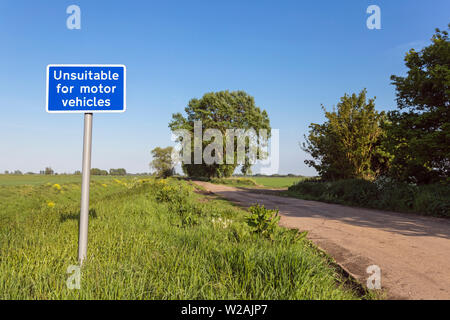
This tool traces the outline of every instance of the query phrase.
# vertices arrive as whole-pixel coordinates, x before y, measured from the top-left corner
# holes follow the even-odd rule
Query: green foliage
[[[158,177],[166,178],[174,175],[175,171],[174,164],[172,157],[173,147],[170,146],[165,148],[158,147],[154,148],[151,152],[153,159],[150,166],[155,172]]]
[[[450,217],[450,184],[441,183],[430,185],[415,185],[396,181],[389,178],[379,178],[373,182],[357,179],[342,180],[330,182],[326,182],[318,180],[306,180],[289,187],[289,193],[304,198],[314,200],[388,210],[404,212],[414,212],[427,215],[445,217]]]
[[[161,180],[155,185],[157,186],[155,194],[156,201],[167,203],[170,212],[178,216],[174,223],[180,226],[191,226],[198,223],[198,219],[203,213],[201,206],[197,202],[193,201],[190,188],[182,184],[171,184],[166,181],[168,180]]]
[[[42,179],[42,183],[33,185],[0,186],[0,299],[247,299],[361,299],[355,291],[343,285],[335,271],[330,266],[328,260],[307,241],[292,241],[294,235],[279,228],[272,240],[253,234],[245,221],[247,213],[223,200],[205,198],[192,192],[187,182],[169,179],[165,180],[103,177],[97,176],[101,181],[91,183],[88,257],[83,266],[80,290],[69,290],[66,286],[68,265],[77,265],[77,258],[80,183],[65,183],[70,177],[59,176],[59,187],[44,183],[55,176],[35,176]],[[168,201],[176,201],[175,192],[167,191],[168,196],[157,193],[167,185],[190,190],[184,196],[203,213],[197,216],[197,223],[182,226],[172,223],[177,219],[181,221],[178,214],[173,212]],[[24,176],[7,176],[11,178],[24,179]]]
[[[213,92],[207,93],[200,99],[195,98],[190,100],[187,107],[185,109],[186,117],[179,113],[173,114],[172,119],[169,126],[172,131],[183,129],[188,130],[193,137],[194,129],[194,121],[202,121],[202,133],[207,129],[217,129],[221,132],[223,140],[221,142],[224,150],[215,151],[211,156],[220,159],[217,163],[209,164],[204,163],[200,164],[188,164],[184,163],[182,166],[184,172],[191,177],[205,177],[209,178],[216,177],[231,177],[237,166],[237,143],[234,143],[234,148],[233,152],[234,160],[234,164],[226,164],[226,129],[253,129],[257,132],[261,129],[266,129],[270,138],[270,122],[266,111],[261,109],[255,105],[254,98],[243,91],[235,91],[231,92],[227,91]],[[202,153],[208,145],[215,141],[212,137],[211,140],[203,140],[202,143]],[[246,156],[244,168],[246,172],[250,172],[250,165]],[[191,159],[194,159],[194,139],[192,139],[191,152],[192,152]],[[255,143],[255,141],[249,141],[246,144],[246,154],[248,153],[249,145]],[[259,154],[261,160],[265,155]]]
[[[330,180],[354,178],[370,179],[384,171],[387,161],[384,154],[379,151],[380,140],[383,136],[381,125],[384,118],[384,113],[378,113],[375,109],[374,99],[366,100],[366,89],[357,94],[343,96],[335,109],[331,112],[327,112],[323,106],[327,120],[324,124],[311,124],[308,137],[304,136],[307,143],[303,143],[303,150],[309,153],[315,160],[305,160],[306,164],[315,168],[323,179]]]
[[[256,204],[248,209],[249,211],[249,215],[247,218],[247,223],[251,228],[254,233],[259,234],[265,237],[272,239],[277,228],[280,218],[278,210],[271,210],[267,209],[262,205]]]
[[[400,180],[421,183],[427,183],[448,178],[450,174],[450,45],[448,33],[437,29],[435,34],[432,38],[432,44],[418,52],[413,49],[406,54],[405,61],[408,72],[406,77],[392,75],[391,79],[397,90],[397,104],[399,109],[388,113],[390,122],[386,129],[388,135],[383,147],[394,156],[392,163],[391,175]]]
[[[107,170],[103,170],[98,168],[92,168],[90,172],[91,175],[104,175],[102,176],[108,175],[108,171]]]
[[[297,243],[306,240],[307,234],[308,236],[308,231],[305,231],[301,232],[297,229],[296,229],[279,228],[279,236],[280,240],[288,245],[293,243]]]
[[[109,174],[115,176],[125,176],[127,174],[126,169],[122,168],[115,169],[111,168],[109,171]]]

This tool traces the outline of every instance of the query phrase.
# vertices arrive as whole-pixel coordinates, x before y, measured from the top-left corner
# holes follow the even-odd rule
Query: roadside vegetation
[[[88,258],[83,266],[80,290],[66,288],[67,268],[71,265],[76,265],[80,183],[48,183],[32,185],[0,186],[0,299],[357,299],[362,298],[353,287],[346,285],[327,257],[319,251],[298,231],[281,228],[276,223],[276,212],[257,206],[247,212],[225,201],[196,193],[189,181],[170,179],[111,178],[91,183],[91,197]]]
[[[392,75],[391,80],[397,91],[397,110],[386,113],[375,111],[375,98],[367,99],[365,89],[358,94],[344,95],[336,106],[330,112],[324,108],[326,120],[323,124],[311,123],[309,132],[301,148],[312,156],[304,163],[316,169],[320,177],[318,181],[306,181],[300,182],[289,188],[289,194],[302,198],[382,209],[409,212],[416,212],[428,215],[450,217],[450,119],[449,104],[450,72],[450,42],[447,31],[437,30],[431,40],[431,44],[418,52],[412,49],[405,55],[405,63],[408,71],[405,77]]]
[[[440,183],[425,185],[415,185],[402,182],[398,182],[388,179],[379,179],[375,181],[370,181],[359,179],[353,179],[333,181],[325,181],[310,179],[298,183],[291,186],[285,194],[303,199],[320,201],[385,210],[403,212],[412,212],[430,216],[443,217],[450,217],[450,185],[447,183]]]

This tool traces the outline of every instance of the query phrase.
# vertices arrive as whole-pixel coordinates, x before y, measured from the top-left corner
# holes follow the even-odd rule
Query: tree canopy
[[[431,40],[432,44],[417,52],[413,48],[406,54],[405,61],[406,67],[409,69],[405,77],[391,75],[392,84],[396,85],[398,110],[387,113],[391,124],[387,128],[386,150],[394,155],[391,170],[392,175],[401,180],[412,181],[422,183],[426,183],[449,177],[450,169],[450,51],[448,32],[437,29]]]
[[[223,137],[222,146],[226,145],[225,137],[227,129],[253,129],[257,132],[261,129],[266,129],[270,137],[270,123],[268,115],[266,111],[261,109],[255,105],[254,98],[243,91],[234,91],[232,92],[228,91],[213,92],[207,93],[200,99],[195,98],[190,100],[185,110],[186,116],[184,116],[180,113],[173,114],[172,119],[169,126],[172,131],[183,129],[187,130],[192,133],[194,132],[194,121],[201,121],[203,133],[207,129],[218,129],[221,133]],[[208,164],[203,161],[201,164],[187,163],[182,164],[183,171],[189,176],[206,177],[227,177],[232,175],[238,164],[236,155],[237,149],[237,145],[235,142],[233,153],[234,163],[216,163]],[[213,139],[203,137],[202,142],[202,153]],[[225,147],[221,155],[215,155],[222,159],[227,157]],[[251,169],[246,158],[245,166],[247,171]],[[193,139],[192,140],[191,151],[192,155],[194,154]]]
[[[315,168],[324,179],[329,180],[355,178],[371,179],[384,169],[384,156],[379,147],[383,132],[381,126],[385,114],[375,111],[374,99],[366,99],[366,89],[357,94],[344,95],[333,111],[329,112],[322,105],[327,121],[322,124],[311,123],[309,135],[305,138],[306,142],[302,145],[304,150],[312,156],[313,160],[305,160],[306,164]]]

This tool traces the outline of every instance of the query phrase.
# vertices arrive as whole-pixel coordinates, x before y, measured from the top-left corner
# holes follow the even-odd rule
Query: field
[[[304,177],[272,177],[268,176],[266,177],[258,176],[256,177],[242,177],[220,178],[214,178],[209,181],[212,183],[230,185],[238,187],[243,187],[256,188],[260,187],[269,188],[288,188],[294,184],[304,180]]]
[[[102,177],[91,182],[91,202],[89,230],[88,258],[83,266],[80,290],[69,290],[66,285],[68,266],[76,265],[80,185],[74,182],[80,177],[60,176],[49,177],[35,176],[25,185],[10,179],[0,187],[0,299],[358,299],[362,298],[335,270],[329,258],[319,251],[306,239],[298,236],[297,232],[277,227],[269,238],[258,233],[247,223],[248,213],[223,200],[201,194],[187,181],[172,179],[164,180]]]
[[[31,175],[8,175],[0,174],[0,186],[7,186],[30,185],[36,185],[50,183],[52,184],[57,183],[61,184],[74,183],[81,183],[81,175],[37,175],[39,174]],[[103,176],[91,175],[91,181],[98,181],[109,180],[112,178],[107,176]],[[119,179],[122,177],[118,177]]]
[[[300,181],[304,180],[304,178],[302,177],[252,177],[253,181],[254,179],[258,185],[262,185],[267,187],[280,188],[286,188]]]

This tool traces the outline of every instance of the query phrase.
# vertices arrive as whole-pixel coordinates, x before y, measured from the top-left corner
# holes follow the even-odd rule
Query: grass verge
[[[327,259],[305,239],[297,240],[293,233],[283,228],[277,228],[272,239],[253,233],[246,220],[249,214],[225,201],[213,199],[201,201],[204,197],[195,193],[187,181],[142,179],[111,180],[91,183],[91,204],[89,232],[88,258],[82,270],[81,290],[69,290],[66,286],[68,266],[76,264],[80,184],[0,187],[0,299],[361,299],[359,291],[346,285]]]

